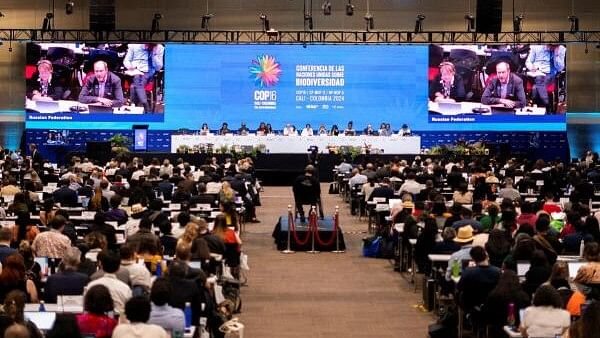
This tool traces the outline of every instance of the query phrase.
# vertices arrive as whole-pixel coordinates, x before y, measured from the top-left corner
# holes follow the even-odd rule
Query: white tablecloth
[[[269,153],[307,153],[310,146],[318,146],[321,153],[328,153],[327,146],[355,146],[364,147],[365,144],[370,145],[371,149],[382,149],[384,154],[420,154],[421,140],[420,136],[401,137],[396,135],[390,137],[368,136],[309,136],[311,137],[271,135],[263,136],[249,135],[245,136],[229,135],[220,136],[214,135],[202,136],[204,135],[172,135],[171,140],[171,152],[176,153],[179,146],[186,145],[191,147],[195,145],[206,144],[213,144],[213,149],[217,149],[222,146],[253,146],[264,145]]]

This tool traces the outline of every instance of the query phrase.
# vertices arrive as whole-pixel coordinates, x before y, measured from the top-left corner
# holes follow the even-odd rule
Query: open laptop
[[[461,103],[445,102],[440,102],[438,103],[439,111],[443,114],[456,114],[461,113],[462,109],[462,107]]]
[[[530,262],[528,261],[518,261],[517,264],[516,269],[517,267],[517,276],[520,277],[525,277],[526,273],[529,271],[530,267]]]
[[[570,261],[572,262],[568,262],[569,277],[573,280],[576,276],[578,271],[581,266],[587,264],[587,262],[583,261]]]
[[[113,109],[114,108],[105,106],[99,105],[94,105],[90,104],[88,107],[89,113],[92,114],[111,114],[113,113]]]
[[[24,318],[34,323],[39,329],[43,331],[47,331],[51,329],[56,319],[56,312],[24,312]]]

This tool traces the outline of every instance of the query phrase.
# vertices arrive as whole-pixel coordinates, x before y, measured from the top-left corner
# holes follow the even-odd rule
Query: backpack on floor
[[[371,257],[375,258],[379,256],[382,239],[382,237],[380,236],[371,236],[373,237],[368,237],[363,239],[363,256],[366,257]]]

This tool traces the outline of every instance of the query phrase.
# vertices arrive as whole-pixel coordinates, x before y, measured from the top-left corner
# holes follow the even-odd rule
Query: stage
[[[315,237],[315,250],[320,251],[332,251],[336,250],[336,239],[332,240],[334,225],[333,217],[328,216],[323,219],[324,220],[318,219],[318,236],[322,242],[320,243]],[[298,218],[295,223],[295,227],[298,239],[303,242],[306,241],[306,243],[298,243],[295,239],[293,233],[290,234],[291,243],[290,246],[293,251],[307,251],[312,249],[311,236],[308,230],[308,226],[304,224],[300,224],[300,219]],[[281,216],[273,231],[272,237],[274,238],[278,250],[285,250],[287,247],[288,225],[288,216]],[[339,250],[345,250],[345,244],[343,234],[340,226],[337,231],[339,242]]]

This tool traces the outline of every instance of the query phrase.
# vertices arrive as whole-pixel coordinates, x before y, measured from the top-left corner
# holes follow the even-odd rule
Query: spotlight
[[[66,14],[69,15],[73,14],[74,10],[75,2],[70,0],[66,2],[65,9]]]
[[[418,15],[417,13],[415,24],[415,30],[414,28],[415,33],[419,33],[423,31],[423,21],[424,21],[426,17],[424,14],[420,13]]]
[[[346,5],[346,15],[348,16],[352,16],[354,13],[354,5],[352,5],[351,0],[348,0],[348,3]]]
[[[366,13],[364,17],[366,24],[366,30],[369,31],[373,29],[374,29],[374,18],[372,14],[372,13],[368,12],[370,13]]]
[[[325,0],[322,6],[323,14],[323,15],[328,16],[332,14],[332,6],[330,0]]]
[[[473,31],[475,28],[475,17],[470,13],[466,14],[465,14],[464,18],[466,22],[466,30],[469,32]]]
[[[579,30],[579,19],[578,17],[574,15],[567,16],[570,23],[570,32],[573,33],[578,32]]]
[[[54,14],[51,12],[47,12],[43,20],[42,29],[42,31],[49,31],[53,29],[52,26],[52,20],[53,22]]]
[[[210,30],[209,22],[210,20],[214,15],[213,13],[207,13],[202,16],[201,27],[201,28],[206,30]]]
[[[151,30],[153,32],[159,31],[160,29],[160,20],[163,17],[161,13],[155,13],[152,21]]]
[[[304,16],[304,29],[307,30],[312,30],[313,28],[313,19],[311,14],[307,13],[305,13]]]
[[[516,32],[521,32],[522,30],[522,22],[524,18],[524,15],[522,14],[518,14],[520,15],[515,16],[513,22],[513,31]]]

